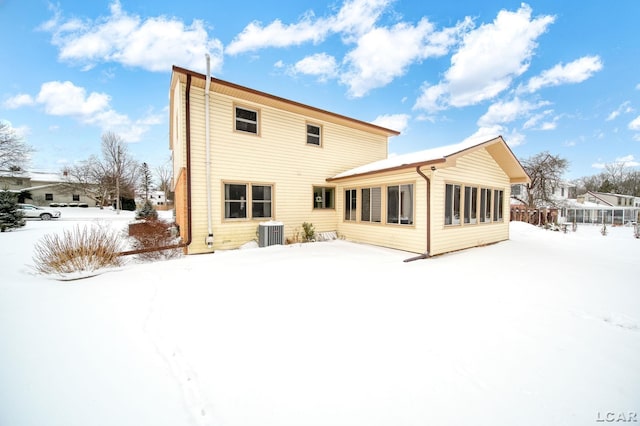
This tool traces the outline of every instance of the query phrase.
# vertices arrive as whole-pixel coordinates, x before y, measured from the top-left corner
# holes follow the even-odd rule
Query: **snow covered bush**
[[[33,258],[36,270],[42,274],[67,276],[75,274],[80,275],[87,273],[91,274],[98,269],[121,266],[121,259],[119,255],[123,247],[122,240],[117,232],[112,232],[107,228],[95,226],[81,228],[77,226],[69,230],[64,230],[62,235],[56,234],[47,234],[35,245]]]
[[[139,259],[152,261],[178,257],[182,255],[182,250],[178,248],[159,250],[153,250],[162,247],[174,246],[180,242],[180,238],[174,236],[172,230],[174,224],[160,219],[151,219],[130,224],[129,229],[129,236],[131,240],[131,250],[149,250],[136,255]]]

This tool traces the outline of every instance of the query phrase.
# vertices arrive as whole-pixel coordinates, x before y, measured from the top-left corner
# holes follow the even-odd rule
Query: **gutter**
[[[209,93],[211,80],[210,71],[210,56],[207,52],[206,57],[206,69],[207,71],[205,85],[205,142],[206,158],[205,162],[206,178],[207,218],[208,234],[205,240],[206,245],[210,250],[213,246],[214,238],[212,228],[212,206],[211,201],[212,197],[211,190],[211,182],[210,137],[210,119],[209,115],[210,101]]]
[[[419,260],[426,259],[430,257],[431,245],[431,209],[430,188],[431,182],[428,176],[427,176],[420,170],[420,166],[416,166],[416,172],[425,179],[426,183],[426,205],[427,209],[426,220],[426,250],[423,254],[406,259],[402,262],[410,262],[415,260]],[[435,166],[432,166],[430,170],[435,171]]]
[[[191,79],[191,75],[187,74],[187,79],[185,95],[185,112],[186,118],[185,122],[186,126],[186,172],[187,194],[187,240],[179,244],[157,247],[153,247],[135,250],[123,251],[119,253],[119,256],[125,256],[157,251],[181,248],[186,248],[192,243],[192,208],[191,185],[191,134],[190,111],[190,101]]]

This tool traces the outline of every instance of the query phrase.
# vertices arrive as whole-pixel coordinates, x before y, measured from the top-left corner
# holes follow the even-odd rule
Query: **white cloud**
[[[70,81],[61,82],[57,81],[42,84],[41,89],[36,98],[37,103],[43,104],[46,114],[60,116],[68,116],[91,117],[105,110],[108,106],[111,98],[108,94],[92,92],[88,96],[84,88],[76,86]]]
[[[479,143],[485,141],[492,139],[498,136],[502,136],[507,144],[511,147],[519,146],[524,142],[525,136],[514,130],[510,130],[504,126],[495,124],[491,126],[479,127],[477,131],[470,136],[463,140],[464,143],[474,141]]]
[[[164,17],[154,17],[143,20],[139,16],[129,15],[123,11],[119,1],[115,0],[110,6],[111,15],[93,20],[63,19],[60,12],[56,11],[54,17],[39,28],[52,33],[52,43],[59,48],[59,59],[76,63],[88,69],[101,62],[115,62],[126,66],[137,67],[152,71],[169,72],[173,63],[201,70],[206,66],[204,57],[207,52],[211,55],[211,66],[214,71],[221,69],[223,58],[221,41],[209,39],[203,22],[195,19],[190,26],[176,19]]]
[[[325,53],[320,53],[305,57],[292,66],[290,72],[294,74],[300,74],[313,75],[318,77],[320,81],[325,81],[330,78],[334,78],[337,74],[337,64],[335,58]]]
[[[427,85],[413,108],[435,111],[452,107],[461,107],[475,104],[493,98],[508,88],[515,77],[519,76],[528,69],[530,60],[537,46],[536,41],[556,19],[552,16],[545,15],[535,18],[531,17],[532,9],[523,3],[516,12],[501,10],[494,21],[467,33],[460,48],[451,58],[451,66],[445,73],[444,80],[435,85]]]
[[[535,128],[544,118],[553,113],[553,110],[547,110],[540,113],[532,115],[523,125],[523,129],[528,129]]]
[[[226,47],[226,53],[232,55],[272,47],[282,47],[295,46],[307,43],[320,43],[333,34],[339,34],[344,44],[355,44],[354,48],[347,53],[343,61],[344,71],[340,70],[336,62],[335,70],[317,72],[325,78],[332,77],[340,72],[340,81],[347,86],[349,95],[353,97],[365,96],[370,90],[387,85],[395,78],[404,74],[410,65],[427,58],[446,54],[453,45],[459,42],[462,34],[473,25],[471,19],[467,18],[453,27],[436,31],[433,24],[424,17],[415,25],[403,21],[389,27],[376,27],[376,22],[393,0],[351,0],[345,2],[336,14],[326,17],[316,18],[313,12],[308,12],[295,23],[285,24],[278,19],[266,25],[256,21],[251,23]],[[305,65],[304,70],[294,69],[294,73],[314,74]],[[333,65],[323,60],[323,65]]]
[[[544,71],[538,76],[531,78],[524,89],[530,93],[532,93],[544,87],[556,86],[564,84],[568,84],[579,83],[591,77],[596,72],[602,70],[603,64],[599,56],[587,56],[578,59],[565,65],[559,64],[550,69]]]
[[[618,165],[625,167],[636,167],[640,166],[640,162],[636,161],[634,155],[630,154],[629,155],[618,157],[613,161],[613,164]],[[600,162],[591,164],[593,168],[602,169],[606,168],[610,163]]]
[[[379,116],[374,120],[372,122],[373,124],[393,130],[399,131],[400,133],[404,133],[408,127],[411,116],[407,114],[391,114],[389,115],[383,115]]]
[[[630,105],[630,101],[625,101],[625,102],[621,104],[618,108],[610,113],[606,120],[607,121],[611,121],[618,117],[620,114],[625,113],[630,113],[634,111],[632,107]]]
[[[497,102],[491,105],[486,113],[479,119],[477,124],[482,127],[489,127],[494,124],[499,124],[511,122],[521,117],[529,115],[531,111],[541,108],[541,107],[550,104],[547,102],[543,102],[533,103],[516,98],[506,102]]]
[[[140,140],[141,136],[149,130],[150,126],[162,123],[164,115],[155,114],[151,112],[147,113],[143,118],[133,121],[126,115],[113,110],[110,105],[111,98],[108,94],[95,92],[87,93],[85,88],[77,86],[69,81],[62,82],[58,81],[42,83],[40,91],[31,104],[22,105],[42,105],[46,114],[60,117],[67,116],[72,117],[85,124],[98,126],[105,131],[109,130],[119,134],[125,141],[132,142]]]
[[[639,116],[629,123],[628,128],[632,130],[639,131],[640,131],[640,116]]]
[[[271,47],[285,47],[299,45],[310,42],[317,44],[325,39],[329,34],[342,33],[344,38],[349,41],[372,28],[385,8],[390,4],[392,0],[352,0],[345,2],[336,15],[325,18],[315,18],[314,13],[310,11],[304,14],[297,23],[289,24],[283,24],[280,20],[276,20],[265,26],[259,21],[254,21],[247,25],[239,35],[235,37],[225,50],[227,54],[234,55]]]
[[[3,104],[5,108],[10,109],[16,109],[24,106],[28,106],[33,105],[35,101],[30,95],[26,94],[20,94],[6,100]]]
[[[405,23],[399,23],[390,28],[384,27],[375,28],[363,35],[358,39],[356,48],[349,52],[344,59],[348,70],[341,76],[341,81],[349,87],[349,95],[355,97],[361,97],[371,90],[388,84],[396,78],[406,73],[407,68],[413,63],[431,57],[444,55],[459,39],[461,33],[471,25],[471,20],[467,19],[453,27],[439,32],[434,31],[434,25],[424,17],[416,26]]]

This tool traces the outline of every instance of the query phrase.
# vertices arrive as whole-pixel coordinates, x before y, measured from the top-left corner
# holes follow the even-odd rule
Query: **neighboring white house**
[[[148,198],[152,205],[157,206],[166,206],[168,201],[167,202],[166,196],[164,191],[155,190],[153,191],[149,191]],[[145,193],[137,191],[136,194],[136,199],[135,199],[137,206],[143,203],[145,199]]]

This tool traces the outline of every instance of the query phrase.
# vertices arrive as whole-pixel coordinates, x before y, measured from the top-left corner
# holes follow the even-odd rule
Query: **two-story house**
[[[260,225],[266,222],[281,224],[287,238],[293,239],[305,222],[313,224],[316,232],[336,233],[349,240],[395,248],[427,256],[504,240],[509,238],[508,213],[511,184],[529,182],[527,174],[502,138],[469,142],[388,158],[388,139],[400,133],[392,130],[174,66],[170,89],[170,144],[173,160],[176,220],[188,254],[235,248],[255,239]]]
[[[603,223],[617,225],[636,223],[640,214],[640,204],[637,197],[619,194],[607,193],[592,191],[588,191],[578,196],[574,203],[567,207],[567,214],[570,221],[580,223],[588,223],[599,224]]]

